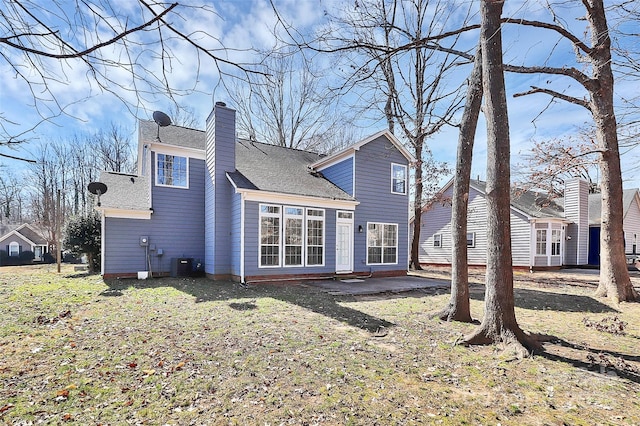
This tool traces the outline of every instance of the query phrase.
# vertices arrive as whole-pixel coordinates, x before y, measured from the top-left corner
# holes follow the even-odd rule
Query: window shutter
[[[19,254],[22,253],[22,247],[23,246],[19,245],[19,251],[18,252]]]

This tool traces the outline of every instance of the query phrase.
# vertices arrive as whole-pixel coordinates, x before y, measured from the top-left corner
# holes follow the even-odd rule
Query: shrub
[[[100,262],[101,236],[101,221],[99,216],[95,213],[84,217],[77,217],[67,224],[65,239],[65,248],[78,257],[82,256],[83,254],[87,256],[89,271],[93,272],[99,268]]]
[[[33,251],[27,250],[26,251],[22,251],[19,255],[19,259],[21,264],[26,264],[30,263],[35,259],[35,255]]]

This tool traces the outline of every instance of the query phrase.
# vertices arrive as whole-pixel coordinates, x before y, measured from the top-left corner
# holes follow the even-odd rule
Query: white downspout
[[[104,275],[105,267],[105,225],[106,219],[105,214],[103,209],[101,212],[101,275]]]

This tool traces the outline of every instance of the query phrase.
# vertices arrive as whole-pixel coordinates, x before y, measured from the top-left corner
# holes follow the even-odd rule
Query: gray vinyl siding
[[[241,272],[241,217],[241,211],[242,199],[240,194],[233,194],[231,206],[231,273],[236,276],[240,276]]]
[[[636,236],[636,249],[635,254],[640,253],[640,209],[635,199],[633,200],[624,218],[623,225],[625,236],[625,253],[631,254],[633,253],[634,233]]]
[[[354,186],[353,179],[353,157],[350,157],[336,164],[330,166],[324,169],[320,170],[323,175],[326,178],[345,192],[353,196],[354,194],[353,190]]]
[[[140,246],[140,236],[148,236],[150,247],[157,249],[150,252],[152,260],[152,271],[169,272],[171,258],[187,257],[202,261],[205,257],[204,245],[204,166],[204,161],[190,158],[189,163],[189,189],[172,188],[152,185],[152,212],[151,219],[137,219],[105,218],[105,253],[106,253],[104,274],[132,273],[145,270],[145,248]],[[158,249],[162,249],[164,254],[160,257],[156,256]],[[155,155],[151,167],[155,167]],[[155,170],[152,170],[151,176],[155,176]]]
[[[325,246],[324,248],[325,260],[324,266],[315,266],[259,267],[259,260],[260,252],[259,237],[260,233],[259,226],[259,206],[261,203],[254,201],[245,201],[245,276],[256,276],[261,275],[266,277],[276,275],[315,274],[322,274],[333,275],[335,272],[335,250],[336,236],[335,232],[336,218],[336,210],[325,208]],[[298,207],[306,208],[306,206],[293,204],[282,204],[269,202],[263,204],[268,204]]]
[[[421,231],[419,257],[420,263],[450,264],[452,260],[451,203],[453,186],[451,185],[444,193],[441,201],[434,203],[428,211],[423,213],[421,224]],[[486,265],[486,227],[487,223],[486,212],[486,201],[483,194],[470,187],[469,198],[467,231],[475,233],[475,247],[468,247],[468,262],[472,265]],[[441,247],[434,247],[434,237],[437,233],[441,235]]]
[[[206,250],[205,271],[210,274],[217,275],[230,275],[232,270],[231,247],[231,200],[233,188],[226,176],[226,172],[233,172],[235,168],[235,146],[236,142],[235,123],[235,111],[223,106],[215,105],[206,125],[206,154],[207,174],[206,203],[205,207],[207,212],[205,233],[206,237]]]
[[[586,181],[577,178],[567,181],[565,186],[564,209],[566,220],[573,222],[567,224],[565,229],[564,250],[564,264],[569,265],[579,265],[588,263],[589,215],[589,204],[588,185]],[[568,240],[566,237],[572,237]]]
[[[529,218],[518,212],[511,209],[510,219],[511,223],[512,265],[515,266],[523,266],[527,267],[531,266],[531,223]]]
[[[452,258],[451,204],[453,185],[450,185],[443,194],[442,201],[435,202],[430,209],[422,214],[419,259],[420,263],[445,264],[451,264]],[[473,188],[470,188],[469,197],[467,231],[475,233],[475,247],[468,247],[468,261],[470,265],[486,265],[487,241],[487,211],[485,195]],[[510,217],[512,236],[512,257],[514,266],[530,266],[530,235],[531,231],[529,220],[523,215],[511,209]],[[441,235],[441,247],[434,247],[434,237],[437,233]]]
[[[356,206],[354,218],[354,272],[397,271],[406,271],[408,267],[408,225],[409,195],[391,194],[391,163],[407,165],[407,160],[393,145],[386,137],[382,136],[362,146],[355,154],[355,195],[360,204]],[[374,223],[398,224],[398,258],[396,264],[384,265],[367,265],[367,223]],[[358,232],[359,225],[363,227],[363,233]]]

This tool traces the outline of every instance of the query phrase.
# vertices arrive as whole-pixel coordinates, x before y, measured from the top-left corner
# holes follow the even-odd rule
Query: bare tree
[[[172,121],[173,125],[196,129],[201,128],[201,126],[195,111],[192,107],[183,105],[171,104],[167,112]]]
[[[19,223],[23,221],[23,217],[22,206],[24,194],[24,185],[19,180],[17,176],[13,174],[3,172],[0,176],[0,223]]]
[[[133,173],[135,166],[134,149],[131,140],[123,128],[118,124],[112,122],[107,129],[100,130],[92,136],[91,143],[93,146],[92,150],[96,158],[97,167],[102,170],[125,173]]]
[[[227,60],[229,51],[215,37],[200,29],[190,30],[188,16],[217,17],[214,7],[208,5],[194,6],[151,0],[139,0],[125,5],[110,0],[65,2],[58,0],[44,2],[9,0],[0,5],[0,46],[0,59],[16,80],[30,91],[31,103],[40,118],[31,122],[11,115],[9,110],[0,110],[0,145],[27,140],[37,127],[62,115],[72,115],[71,106],[92,97],[90,90],[111,93],[133,113],[148,101],[155,101],[160,94],[174,101],[180,96],[197,90],[194,82],[185,87],[174,83],[170,75],[178,68],[181,55],[190,54],[196,57],[198,63],[208,59],[220,75],[230,75],[230,71],[252,74],[251,66]],[[87,76],[87,92],[70,97],[61,96],[76,74]]]
[[[598,184],[597,174],[598,170],[598,148],[597,143],[592,136],[593,132],[586,130],[575,136],[533,141],[531,147],[522,154],[522,160],[515,169],[519,171],[515,184],[521,190],[536,190],[548,195],[549,199],[563,196],[565,180],[578,177],[589,182],[591,193],[596,191]]]
[[[284,47],[263,54],[262,62],[264,74],[249,77],[250,85],[231,84],[229,93],[238,111],[238,132],[249,139],[285,147],[320,151],[325,152],[331,150],[331,142],[336,134],[350,121],[339,109],[340,102],[335,93],[328,89],[326,80],[323,76],[327,74],[298,51],[291,48]]]
[[[638,296],[631,283],[627,268],[624,250],[623,230],[622,179],[616,116],[614,106],[614,76],[612,70],[612,49],[605,7],[602,0],[581,0],[586,12],[590,43],[581,39],[556,21],[551,23],[521,19],[510,19],[506,21],[553,31],[571,43],[577,53],[579,63],[588,65],[589,74],[575,67],[556,67],[544,66],[540,67],[510,66],[508,70],[523,73],[540,73],[571,78],[580,84],[587,92],[589,99],[587,100],[545,87],[532,86],[531,90],[515,95],[520,96],[542,93],[586,108],[593,117],[598,145],[601,180],[602,208],[600,252],[600,282],[596,294],[602,296],[607,296],[614,302],[635,300]]]

